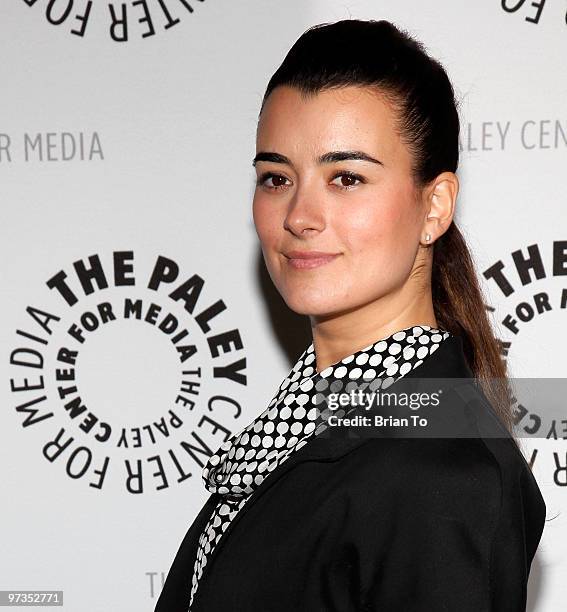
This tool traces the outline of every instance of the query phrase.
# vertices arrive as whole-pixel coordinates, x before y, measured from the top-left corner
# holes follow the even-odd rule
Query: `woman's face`
[[[297,89],[280,85],[268,97],[258,124],[255,166],[258,181],[253,200],[253,217],[269,274],[288,306],[296,312],[313,316],[326,316],[357,308],[397,291],[406,283],[416,260],[426,212],[417,195],[410,172],[412,159],[408,150],[395,129],[394,110],[382,96],[369,88],[349,87],[321,92],[309,99],[304,99]],[[305,257],[315,250],[335,257],[325,259],[301,259],[301,254],[292,257],[294,251],[301,251]]]

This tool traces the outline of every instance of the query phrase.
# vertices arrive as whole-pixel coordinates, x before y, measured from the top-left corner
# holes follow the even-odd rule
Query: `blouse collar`
[[[318,373],[316,369],[316,355],[313,342],[306,348],[283,381],[266,409],[246,427],[223,443],[209,459],[203,470],[203,480],[208,491],[218,493],[233,501],[241,499],[251,494],[276,467],[327,427],[321,402],[331,385],[334,392],[339,385],[379,379],[384,389],[419,366],[451,335],[448,331],[426,325],[416,325],[405,328],[372,343],[339,360]]]

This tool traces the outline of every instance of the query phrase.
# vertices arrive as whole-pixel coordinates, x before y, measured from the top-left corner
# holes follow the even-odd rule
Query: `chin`
[[[286,303],[291,310],[300,315],[317,316],[328,316],[339,312],[345,308],[344,301],[340,301],[335,299],[329,299],[329,296],[322,297],[297,293],[293,295],[283,296]]]

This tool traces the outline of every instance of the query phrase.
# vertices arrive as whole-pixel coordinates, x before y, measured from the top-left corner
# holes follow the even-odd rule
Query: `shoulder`
[[[546,507],[537,483],[523,454],[511,437],[493,438],[471,437],[467,438],[373,438],[366,440],[342,458],[341,483],[342,494],[352,511],[362,521],[375,519],[377,514],[397,525],[415,521],[430,525],[438,520],[449,520],[467,525],[481,537],[491,539],[498,525],[512,523],[525,528],[533,534],[533,543],[537,545],[545,522]]]
[[[373,512],[376,508],[399,515],[408,512],[415,514],[440,514],[464,520],[472,517],[471,512],[476,513],[476,521],[490,523],[499,514],[506,481],[502,475],[503,470],[510,469],[486,445],[483,440],[472,438],[454,439],[430,438],[372,438],[345,457],[349,465],[348,476],[344,485],[351,502],[362,512]]]
[[[495,431],[496,418],[494,410],[482,392],[474,384],[462,385],[460,393],[451,391],[444,406],[443,416],[454,421],[457,430],[462,426],[468,435],[461,437],[409,437],[388,435],[366,438],[342,456],[339,480],[341,493],[358,512],[368,516],[377,510],[398,515],[410,514],[447,516],[473,524],[487,530],[501,518],[507,519],[515,513],[519,521],[541,526],[545,516],[545,503],[531,470],[521,450],[507,431]]]

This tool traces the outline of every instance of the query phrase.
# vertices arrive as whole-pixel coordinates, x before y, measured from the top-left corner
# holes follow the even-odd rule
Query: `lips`
[[[290,252],[284,253],[290,266],[296,269],[312,269],[329,263],[339,256],[341,253],[331,253],[319,251],[288,251]]]

